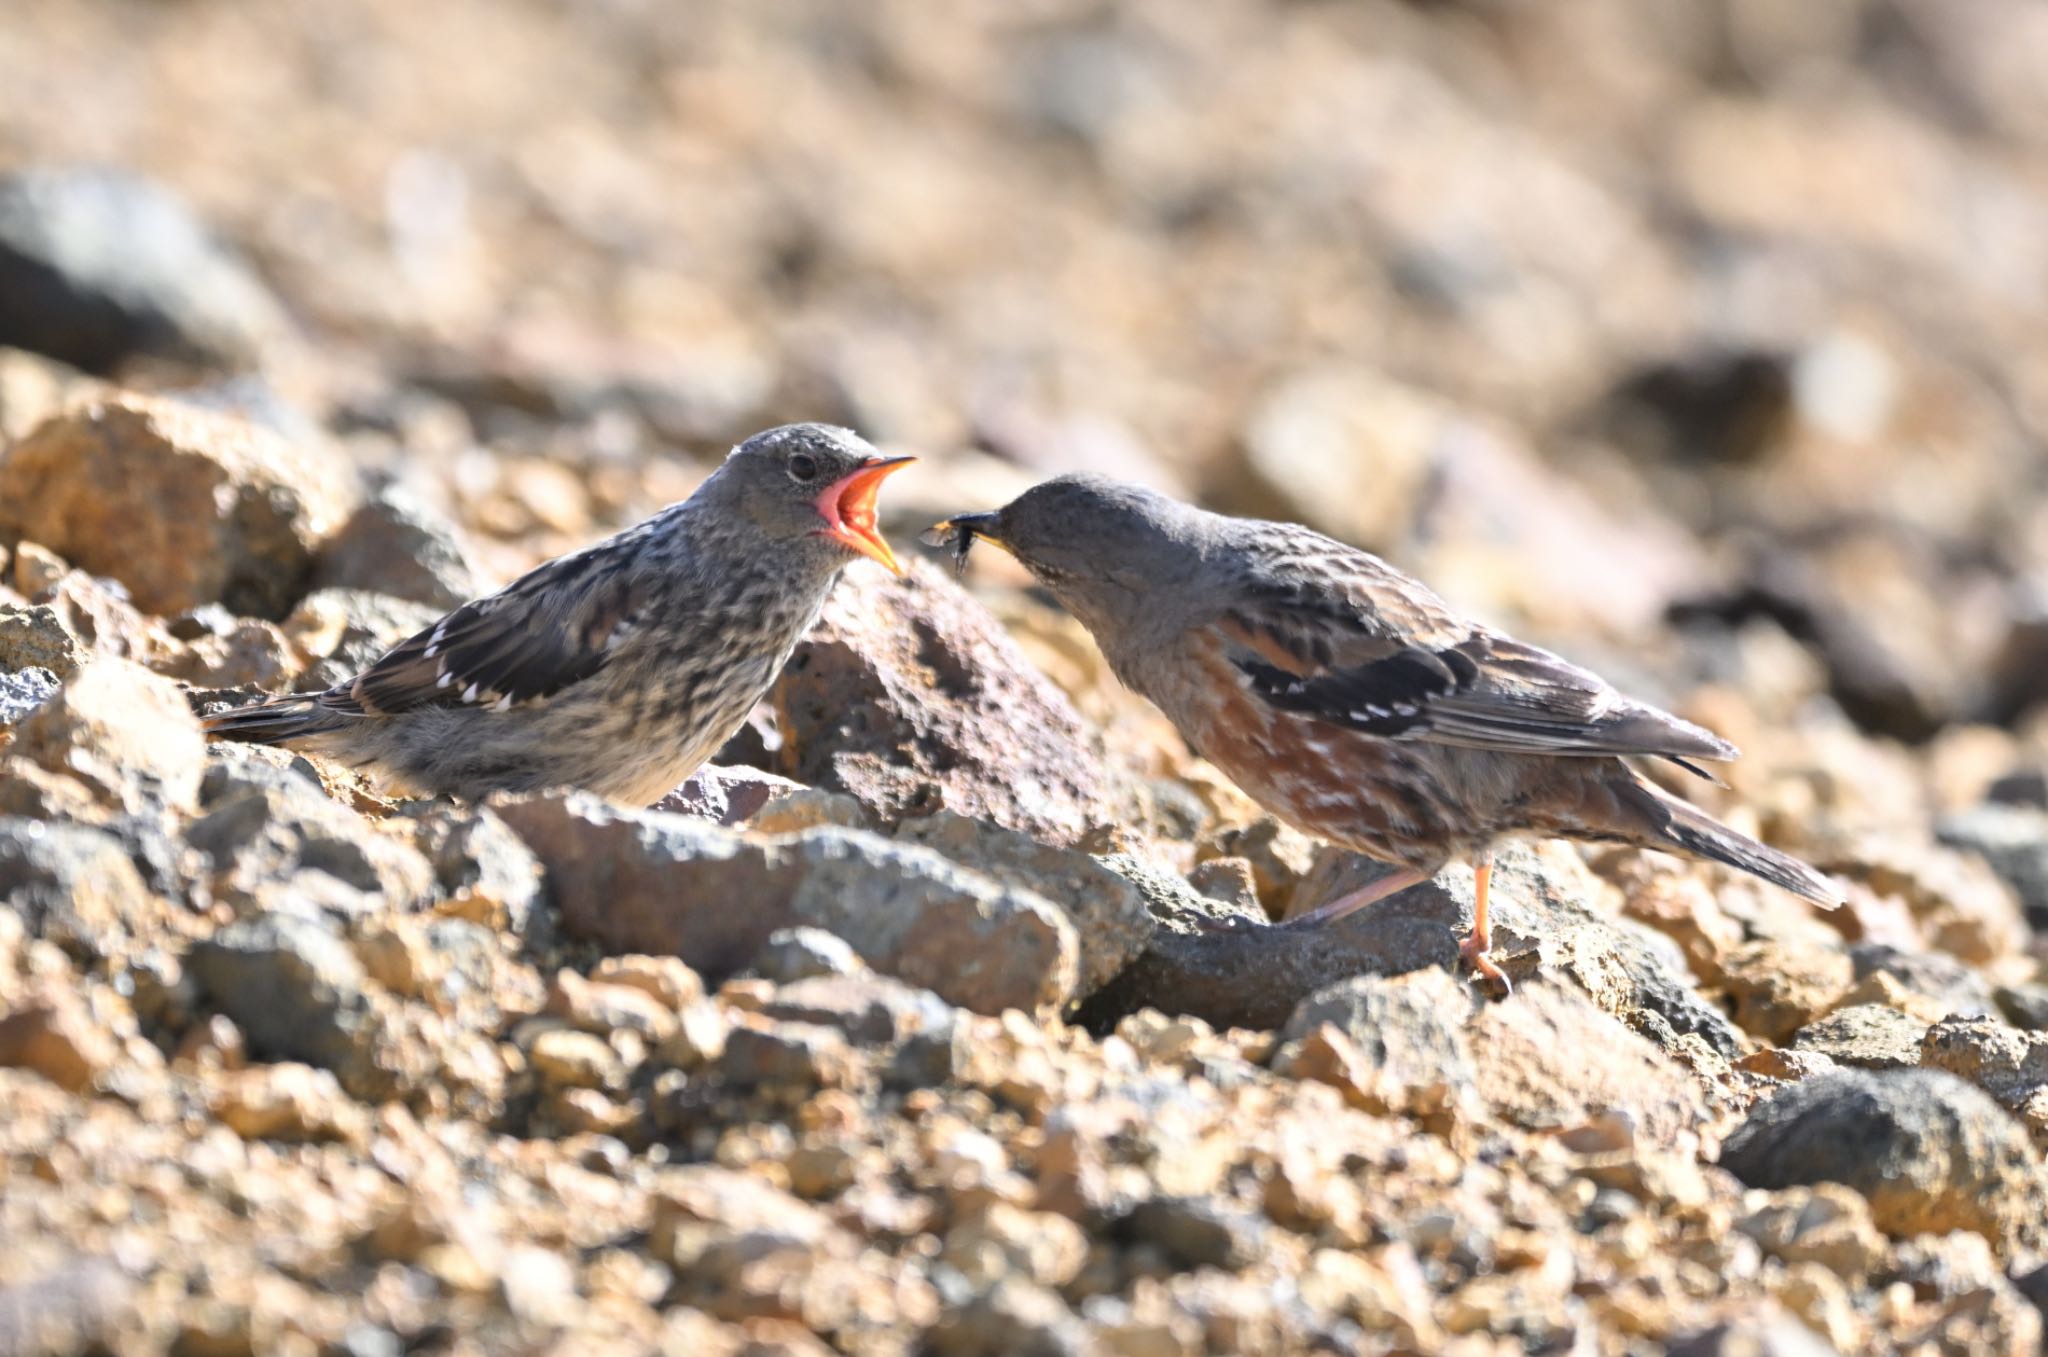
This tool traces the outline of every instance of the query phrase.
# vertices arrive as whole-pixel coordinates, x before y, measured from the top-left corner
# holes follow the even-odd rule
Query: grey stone
[[[204,996],[242,1029],[252,1055],[265,1060],[295,1060],[331,1070],[354,1097],[383,1098],[394,1092],[395,1080],[378,1058],[384,1035],[382,1020],[367,991],[368,979],[358,958],[340,934],[316,920],[288,915],[236,922],[194,945],[187,958],[187,967]]]
[[[1072,928],[1058,909],[1034,893],[997,883],[924,849],[833,825],[784,836],[750,837],[689,817],[617,808],[585,794],[503,801],[496,810],[531,846],[548,870],[548,887],[565,930],[611,951],[678,955],[714,981],[734,973],[753,959],[776,930],[804,924],[835,933],[877,969],[980,1012],[1055,1009],[1073,997],[1078,952]]]
[[[46,668],[31,666],[17,669],[0,668],[0,728],[12,726],[37,710],[56,694],[60,685],[57,675]]]
[[[97,827],[0,817],[0,904],[20,915],[29,935],[53,941],[81,958],[121,956],[138,939],[150,939],[161,927],[163,903],[148,890],[119,837]]]
[[[317,786],[287,770],[268,769],[262,775],[225,771],[213,777],[205,814],[187,829],[187,841],[213,860],[215,893],[244,913],[271,908],[284,892],[302,892],[347,912],[381,904],[407,909],[432,897],[434,873],[418,851],[396,837],[379,831],[361,815],[329,799]],[[325,876],[327,883],[305,881],[308,874]]]
[[[1273,1065],[1285,1074],[1299,1058],[1300,1042],[1327,1023],[1348,1037],[1364,1064],[1353,1073],[1361,1093],[1383,1110],[1426,1114],[1446,1107],[1474,1091],[1475,1069],[1465,1030],[1476,1002],[1473,992],[1449,973],[1431,969],[1395,976],[1357,976],[1317,991],[1296,1006],[1280,1036],[1283,1044]]]
[[[1124,1225],[1131,1240],[1156,1246],[1180,1267],[1245,1268],[1263,1254],[1268,1228],[1264,1219],[1254,1212],[1214,1197],[1157,1197],[1137,1205]]]
[[[1942,843],[1976,852],[2015,891],[2033,929],[2048,930],[2048,811],[2033,806],[1987,803],[1943,817],[1936,829]]]
[[[1994,995],[1999,1011],[2014,1025],[2025,1030],[2048,1033],[2048,985],[2036,984],[1999,986]]]
[[[293,332],[281,305],[245,262],[217,242],[183,202],[152,182],[128,172],[89,168],[41,168],[0,177],[0,342],[40,352],[88,370],[104,373],[141,354],[215,365],[251,366],[271,347]]]
[[[438,609],[450,609],[487,592],[452,523],[402,486],[386,485],[373,492],[321,548],[311,584],[314,589],[338,588],[380,594]]]
[[[1964,1230],[1981,1233],[1997,1247],[2010,1247],[2035,1237],[2048,1199],[2042,1162],[2019,1123],[1984,1092],[1947,1073],[1927,1070],[1881,1071],[1841,1070],[1785,1086],[1757,1104],[1723,1146],[1720,1165],[1750,1186],[1773,1189],[1838,1181],[1865,1196],[1877,1227],[1896,1236]]]
[[[1085,853],[1043,844],[1023,834],[980,820],[945,812],[901,824],[895,836],[901,841],[925,845],[955,862],[1012,886],[1031,891],[1060,907],[1073,924],[1080,946],[1080,994],[1085,997],[1105,984],[1141,953],[1156,928],[1141,893],[1130,882]]]
[[[808,927],[779,929],[769,937],[749,969],[755,975],[782,985],[811,977],[850,976],[866,971],[866,964],[844,939],[820,929]]]
[[[667,794],[652,807],[658,811],[691,815],[730,827],[746,822],[777,796],[807,790],[802,783],[754,768],[707,765],[696,770],[685,782]]]
[[[1920,1065],[1920,1042],[1929,1025],[1882,1004],[1860,1004],[1845,1007],[1800,1029],[1794,1036],[1791,1049],[1825,1055],[1839,1064],[1872,1069],[1907,1069]]]
[[[940,1030],[950,1022],[954,1010],[935,995],[885,976],[866,974],[862,975],[815,975],[782,985],[758,1010],[767,1017],[833,1028],[860,1045],[885,1046],[916,1033]]]

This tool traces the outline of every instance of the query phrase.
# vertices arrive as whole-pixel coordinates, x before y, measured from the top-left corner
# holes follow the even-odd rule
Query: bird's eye
[[[818,473],[818,462],[810,455],[799,453],[792,456],[787,463],[789,474],[799,482],[811,482]]]

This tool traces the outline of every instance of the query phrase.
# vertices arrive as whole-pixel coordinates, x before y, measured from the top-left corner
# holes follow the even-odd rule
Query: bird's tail
[[[249,705],[231,708],[202,718],[202,728],[209,737],[261,744],[280,744],[335,729],[339,723],[335,713],[319,706],[312,695],[274,696]]]
[[[1651,833],[1642,840],[1650,846],[1671,849],[1736,868],[1798,895],[1830,910],[1844,903],[1842,893],[1824,874],[1798,859],[1753,840],[1720,823],[1692,804],[1665,794],[1647,784],[1635,780],[1627,801],[1650,822]]]

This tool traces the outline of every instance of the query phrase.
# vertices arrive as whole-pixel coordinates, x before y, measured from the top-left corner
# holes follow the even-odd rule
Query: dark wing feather
[[[1458,619],[1434,594],[1377,558],[1302,530],[1290,530],[1257,555],[1261,562],[1236,606],[1211,625],[1253,693],[1275,707],[1376,736],[1503,751],[1563,754],[1635,754],[1722,759],[1735,757],[1735,749],[1703,729],[1616,693],[1603,679],[1548,652]]]
[[[318,696],[322,707],[351,714],[389,714],[429,705],[471,705],[498,709],[549,697],[599,672],[638,621],[645,588],[636,574],[625,569],[629,543],[616,539],[540,566],[496,594],[464,605],[384,655],[360,674]]]

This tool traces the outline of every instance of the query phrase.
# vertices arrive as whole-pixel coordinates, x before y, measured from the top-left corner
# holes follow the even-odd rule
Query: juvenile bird
[[[1374,556],[1297,525],[1226,517],[1100,475],[1077,474],[1041,483],[997,512],[957,516],[932,531],[961,554],[976,536],[1009,551],[1090,630],[1117,676],[1164,711],[1191,744],[1283,822],[1400,869],[1282,926],[1316,928],[1430,877],[1455,858],[1475,865],[1475,919],[1459,951],[1477,972],[1507,984],[1489,957],[1488,889],[1494,845],[1517,835],[1625,842],[1727,863],[1828,907],[1840,902],[1836,889],[1810,866],[1747,838],[1648,783],[1622,760],[1630,756],[1717,760],[1736,758],[1737,749],[1705,730],[1617,692],[1595,674],[1456,614],[1425,586]]]
[[[741,442],[691,497],[608,539],[543,564],[493,595],[462,605],[346,681],[318,694],[275,697],[213,716],[204,724],[211,735],[318,752],[369,770],[396,791],[475,798],[497,792],[573,785],[630,804],[650,804],[678,785],[738,729],[818,614],[844,567],[860,555],[899,569],[876,525],[875,500],[881,480],[914,459],[886,458],[848,429],[793,423]]]

